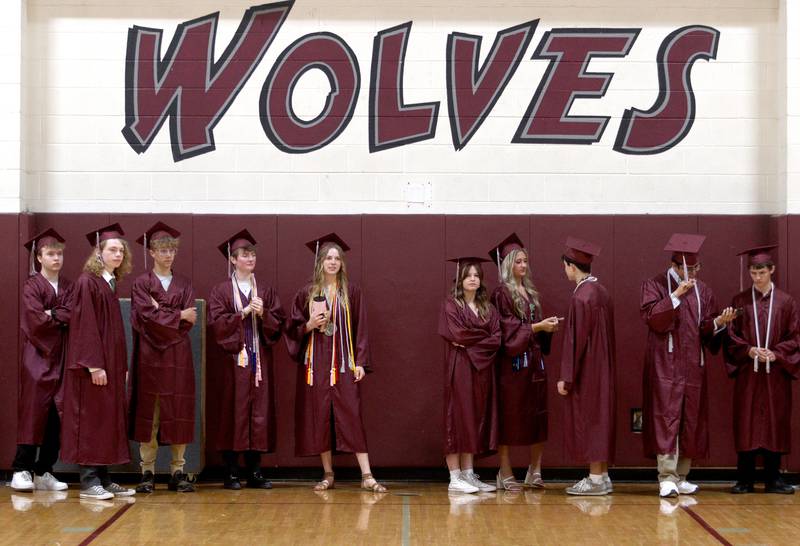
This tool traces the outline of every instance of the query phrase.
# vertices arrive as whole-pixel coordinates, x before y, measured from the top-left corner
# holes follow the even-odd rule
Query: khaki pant
[[[149,471],[155,473],[155,465],[159,444],[158,446],[157,436],[159,425],[160,410],[159,405],[159,399],[157,398],[154,405],[153,425],[151,437],[150,441],[140,443],[140,452],[142,472]],[[185,462],[184,453],[185,455],[186,444],[174,444],[170,446],[172,458],[170,466],[170,474],[174,474],[177,470],[183,472]]]

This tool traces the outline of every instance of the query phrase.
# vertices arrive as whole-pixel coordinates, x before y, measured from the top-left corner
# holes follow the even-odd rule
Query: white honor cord
[[[699,295],[699,291],[696,283],[694,287],[697,300],[698,308],[698,327],[700,326],[702,314],[701,300]],[[671,268],[667,270],[666,278],[667,276],[668,292],[671,298],[672,293],[671,280]],[[701,341],[700,354],[700,366],[703,367],[704,365],[704,356]],[[673,344],[672,334],[670,331],[669,336],[669,352],[672,352]],[[685,265],[685,259],[684,262]]]
[[[768,312],[768,319],[765,338],[764,349],[768,349],[770,334],[774,296],[774,284],[770,282],[770,300]],[[758,316],[758,312],[756,305],[755,287],[753,286],[751,289],[754,317],[756,337],[757,344],[757,348],[761,349],[760,330]],[[754,355],[754,372],[758,373],[758,355]],[[767,358],[766,365],[766,373],[770,374],[770,362]]]
[[[597,281],[597,278],[593,276],[589,275],[576,284],[577,285],[573,292],[574,294],[580,286],[585,282],[593,282]]]

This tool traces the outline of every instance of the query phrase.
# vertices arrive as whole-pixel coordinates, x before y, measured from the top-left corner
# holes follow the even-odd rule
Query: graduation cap
[[[235,250],[257,245],[256,241],[246,228],[241,230],[224,241],[217,247],[226,259],[228,264],[228,274],[230,277],[231,271],[230,269],[231,265],[230,258]]]
[[[576,263],[585,266],[589,266],[595,257],[599,255],[601,251],[601,247],[597,244],[569,236],[565,242],[566,249],[563,255]]]
[[[166,238],[171,238],[176,239],[180,237],[181,233],[177,230],[160,221],[149,228],[146,232],[136,239],[137,243],[148,248],[150,243],[155,240]]]
[[[743,263],[745,254],[748,258],[748,267],[756,266],[768,263],[775,263],[770,252],[780,246],[776,244],[766,244],[747,249],[737,253],[740,258],[740,273],[739,277],[740,281],[740,292],[743,288],[743,283],[742,279],[743,275]]]
[[[490,262],[491,260],[484,257],[475,256],[469,255],[464,256],[459,256],[447,259],[446,261],[456,263],[456,270],[455,283],[458,283],[459,275],[461,264],[468,265],[480,264],[481,263]]]
[[[699,251],[706,237],[705,235],[677,233],[673,233],[663,250],[668,251],[673,253],[671,258],[674,263],[686,266],[694,266],[699,262],[698,257]]]
[[[37,253],[38,249],[58,243],[62,244],[66,241],[56,230],[49,228],[38,234],[25,243],[24,246],[30,253],[30,274],[33,275],[36,273],[35,264],[35,256]]]
[[[147,270],[147,251],[154,240],[169,238],[176,239],[180,237],[180,232],[164,223],[159,221],[149,228],[146,232],[136,239],[136,242],[144,247],[144,266]]]
[[[107,226],[91,231],[85,235],[90,244],[98,249],[101,242],[111,239],[121,239],[125,234],[119,223],[114,223]]]
[[[512,232],[509,236],[495,246],[489,253],[490,258],[496,260],[498,268],[498,278],[501,279],[502,275],[500,269],[500,264],[513,250],[525,250],[525,245],[515,232]]]
[[[328,234],[307,242],[305,246],[315,253],[315,259],[316,259],[319,249],[327,243],[332,243],[337,245],[345,252],[349,251],[350,247],[334,232]]]

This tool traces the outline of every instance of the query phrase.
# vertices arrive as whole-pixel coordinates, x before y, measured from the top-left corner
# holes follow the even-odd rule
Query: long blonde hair
[[[515,310],[517,314],[520,318],[529,317],[529,310],[525,301],[518,291],[518,283],[516,278],[513,273],[513,269],[515,261],[520,254],[525,254],[526,258],[530,258],[524,249],[514,249],[504,258],[501,264],[501,278],[503,283],[511,295]],[[541,311],[539,298],[539,294],[530,277],[530,266],[522,278],[522,285],[530,301],[534,306],[537,311]]]
[[[480,286],[476,292],[475,299],[476,306],[478,310],[478,314],[481,319],[486,319],[489,314],[490,306],[490,299],[484,281],[484,273],[480,262],[464,262],[459,264],[458,277],[453,292],[453,297],[457,305],[463,308],[466,306],[464,299],[463,282],[469,272],[470,268],[475,267],[477,273],[480,280]]]
[[[341,262],[341,266],[336,278],[337,290],[346,305],[349,305],[348,290],[348,276],[344,254],[342,249],[337,243],[329,242],[322,245],[316,257],[312,282],[309,291],[309,306],[312,299],[316,296],[321,296],[325,294],[325,290],[324,261],[330,249],[337,249]]]
[[[101,276],[105,268],[102,259],[101,254],[107,243],[110,239],[100,242],[99,253],[96,247],[91,253],[84,264],[83,271],[97,276]],[[118,238],[123,247],[123,260],[120,266],[114,270],[114,276],[116,281],[120,281],[128,274],[132,271],[133,266],[131,252],[128,243],[125,239]]]

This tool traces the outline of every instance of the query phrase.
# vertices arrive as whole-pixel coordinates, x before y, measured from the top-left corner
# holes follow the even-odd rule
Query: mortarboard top
[[[737,253],[740,256],[748,255],[748,264],[749,266],[761,264],[768,262],[774,262],[770,251],[778,247],[778,244],[768,244],[754,247]]]
[[[256,241],[246,228],[241,230],[221,243],[218,247],[223,256],[227,259],[230,257],[235,250],[242,248],[256,245]]]
[[[491,260],[487,258],[483,257],[471,256],[461,256],[447,259],[448,262],[459,263],[471,263],[469,264],[490,262]]]
[[[142,235],[136,239],[136,242],[141,245],[145,245],[146,242],[148,246],[154,240],[165,238],[172,238],[176,239],[180,237],[181,233],[177,230],[159,221],[152,226]]]
[[[349,251],[350,247],[334,232],[328,234],[307,242],[306,247],[316,254],[323,245],[327,243],[334,243],[341,248],[343,252]]]
[[[96,246],[101,242],[111,239],[121,239],[125,234],[118,222],[110,225],[94,230],[85,235],[91,246]]]
[[[663,250],[673,252],[672,261],[681,265],[684,261],[689,266],[695,266],[698,262],[698,254],[702,245],[706,238],[705,235],[678,233],[673,233]]]
[[[512,233],[492,249],[489,253],[489,255],[493,261],[495,260],[502,261],[507,256],[514,250],[524,250],[525,245],[516,233]],[[498,259],[498,250],[499,252],[499,260]]]
[[[25,243],[24,246],[29,252],[34,252],[42,247],[50,245],[54,243],[65,243],[65,240],[56,230],[49,228],[38,234]]]
[[[599,245],[570,236],[566,239],[566,249],[564,255],[571,260],[582,265],[590,265],[595,257],[599,255],[601,251],[601,247]]]

